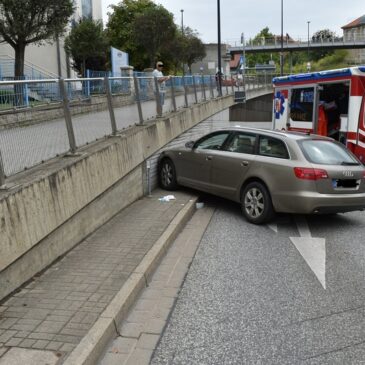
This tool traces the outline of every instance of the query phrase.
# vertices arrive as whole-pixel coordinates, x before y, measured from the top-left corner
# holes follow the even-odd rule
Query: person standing
[[[164,66],[162,62],[158,61],[156,64],[156,68],[154,70],[152,74],[157,80],[158,85],[158,89],[160,100],[160,107],[159,109],[157,105],[157,115],[162,115],[162,108],[164,104],[165,95],[166,91],[166,81],[170,79],[172,77],[170,76],[164,76],[162,71]]]

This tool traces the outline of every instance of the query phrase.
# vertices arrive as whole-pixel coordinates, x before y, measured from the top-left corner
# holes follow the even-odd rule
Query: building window
[[[92,0],[82,0],[82,17],[85,18],[92,18]]]

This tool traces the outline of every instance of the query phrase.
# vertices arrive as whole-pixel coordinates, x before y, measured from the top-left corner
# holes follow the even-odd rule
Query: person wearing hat
[[[157,110],[158,115],[162,113],[162,107],[164,104],[165,95],[166,89],[166,81],[170,79],[172,77],[170,76],[164,76],[162,71],[164,66],[162,62],[158,61],[156,64],[156,67],[153,72],[152,75],[157,78],[157,80],[159,87],[159,92],[160,100],[161,110]]]

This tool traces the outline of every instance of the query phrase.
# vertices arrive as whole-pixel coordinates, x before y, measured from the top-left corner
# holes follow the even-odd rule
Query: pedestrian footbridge
[[[154,96],[152,80],[119,79],[61,80],[36,81],[51,84],[61,92],[59,102],[14,108],[24,99],[28,81],[22,81],[17,85],[6,83],[0,86],[19,93],[11,110],[4,108],[0,113],[0,183],[0,299],[6,296],[62,255],[125,207],[148,192],[148,160],[155,155],[168,143],[197,124],[218,112],[230,108],[237,119],[242,117],[242,109],[252,118],[247,109],[262,98],[272,98],[271,78],[264,82],[258,78],[245,84],[246,104],[236,104],[234,96],[239,86],[224,86],[220,97],[213,82],[201,78],[199,83],[194,79],[190,85],[186,80],[176,80],[170,86],[163,110],[159,110]],[[94,91],[87,96],[83,92],[83,84],[89,82]]]

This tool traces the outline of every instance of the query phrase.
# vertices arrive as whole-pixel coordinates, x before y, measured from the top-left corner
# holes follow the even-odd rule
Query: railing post
[[[25,105],[27,107],[29,107],[29,90],[28,85],[26,82],[24,85],[24,97],[25,101],[24,99]],[[26,80],[26,77],[25,78]]]
[[[104,86],[106,91],[107,101],[110,118],[112,131],[112,135],[116,135],[117,131],[117,129],[115,117],[112,100],[112,95],[108,76],[105,76],[104,79]]]
[[[214,97],[214,89],[212,75],[209,76],[210,91],[211,99],[215,98]]]
[[[226,95],[228,95],[229,94],[227,81],[227,77],[225,74],[225,79],[226,83],[225,81],[226,87]]]
[[[205,101],[207,100],[206,95],[205,85],[204,81],[204,77],[202,74],[201,77],[202,83],[203,97]]]
[[[156,93],[156,105],[157,117],[161,117],[162,115],[162,109],[160,93],[158,82],[158,81],[157,77],[154,77],[154,81]]]
[[[134,81],[135,93],[136,100],[138,112],[139,118],[139,124],[142,125],[143,123],[143,116],[140,97],[139,85],[138,80],[136,76],[133,76]]]
[[[174,77],[172,77],[170,78],[171,86],[171,94],[173,106],[174,112],[178,111],[177,110],[176,101],[175,96]]]
[[[0,189],[6,187],[5,184],[5,173],[4,166],[2,158],[1,149],[0,151]]]
[[[184,90],[185,108],[186,107],[187,109],[188,105],[188,100],[187,89],[185,81],[185,77],[183,74],[182,79],[182,83]]]
[[[65,119],[68,136],[70,147],[70,152],[75,154],[76,150],[76,144],[74,132],[72,123],[72,119],[70,110],[69,101],[67,94],[67,91],[65,86],[65,82],[61,77],[59,80],[60,95],[61,95],[64,113],[64,117]]]
[[[86,96],[89,97],[90,97],[91,93],[91,89],[90,80],[86,81]],[[89,78],[90,78],[90,71],[88,68],[86,71],[86,77]]]
[[[198,103],[197,88],[196,89],[195,77],[196,76],[192,75],[193,86],[195,98],[195,103]]]
[[[233,78],[231,75],[231,79],[232,85],[231,84],[232,88],[232,94],[234,94],[234,83],[235,83]]]

